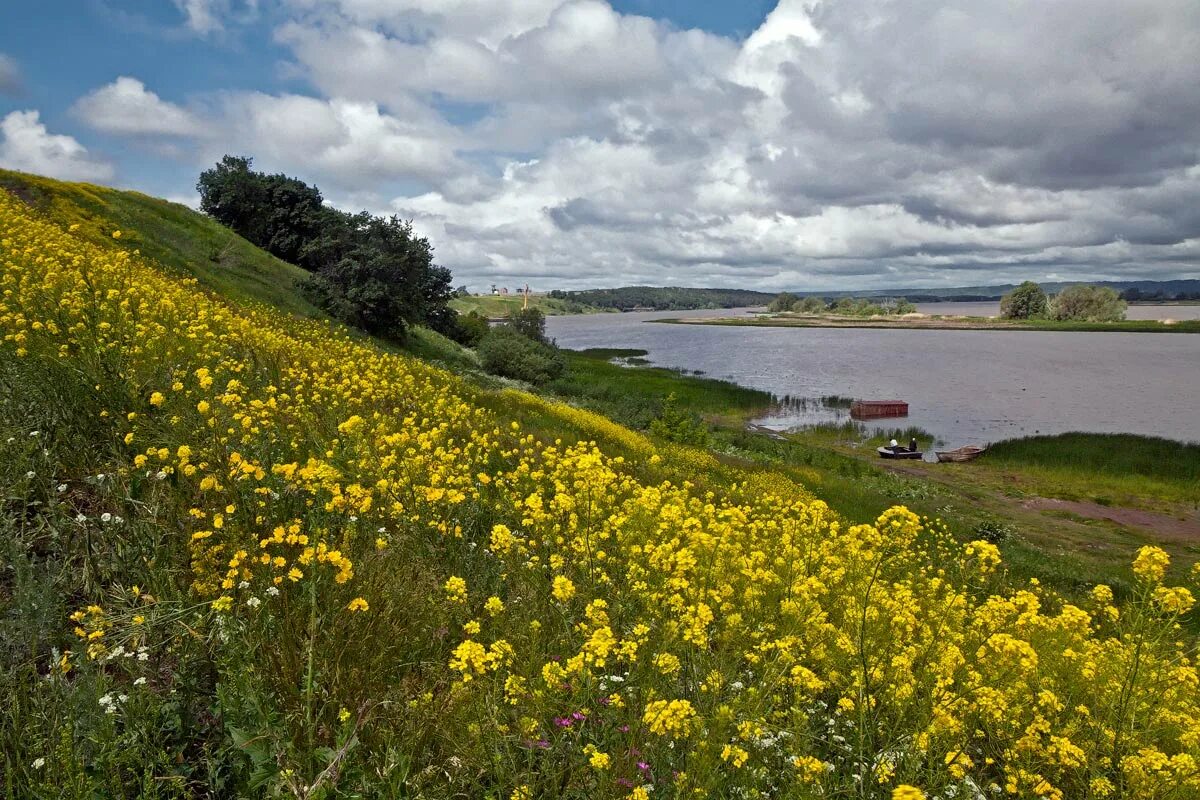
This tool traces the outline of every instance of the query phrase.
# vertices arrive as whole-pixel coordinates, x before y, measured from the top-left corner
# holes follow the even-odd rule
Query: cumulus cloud
[[[17,94],[21,88],[21,82],[19,69],[15,60],[6,54],[0,53],[0,96],[5,94],[12,95]]]
[[[253,154],[261,166],[317,180],[335,201],[409,216],[437,244],[439,259],[467,283],[503,280],[569,288],[639,282],[799,289],[957,285],[1070,275],[1085,278],[1200,276],[1200,5],[1193,0],[955,0],[781,0],[756,31],[739,40],[618,11],[603,0],[279,0],[273,39],[290,53],[289,75],[308,82],[308,93],[214,92],[171,106],[133,78],[122,78],[81,101],[80,112],[108,132],[171,134],[177,147],[199,165],[229,151]],[[231,0],[176,0],[198,29],[219,26],[236,7]]]
[[[505,171],[490,196],[460,202],[436,194],[395,203],[429,224],[471,270],[559,275],[574,285],[635,280],[824,288],[847,285],[947,285],[1059,274],[1104,277],[1198,274],[1195,205],[1200,155],[1200,6],[1188,1],[1023,3],[848,0],[834,5],[783,0],[757,31],[730,51],[708,47],[718,58],[687,57],[692,69],[667,70],[658,84],[650,71],[611,98],[597,99],[535,159]],[[512,140],[519,122],[502,103],[475,132],[501,131]],[[500,230],[527,248],[498,252],[490,233]],[[684,34],[659,27],[654,45],[660,52]],[[580,136],[585,145],[560,146]]]
[[[228,20],[245,21],[254,17],[258,8],[257,0],[243,0],[239,3],[235,0],[171,0],[183,17],[185,27],[193,33],[202,36],[224,33]]]
[[[51,134],[40,120],[39,112],[35,110],[12,111],[0,121],[0,166],[12,169],[45,175],[66,180],[103,181],[111,179],[114,173],[111,164],[90,154],[84,146],[70,136]]]
[[[92,128],[105,133],[125,135],[196,135],[202,132],[203,124],[184,108],[163,100],[136,78],[121,76],[112,83],[99,88],[79,99],[73,107],[74,113]]]
[[[381,181],[411,179],[440,182],[450,180],[464,169],[454,152],[460,136],[453,127],[437,121],[435,116],[414,108],[412,116],[385,114],[376,103],[346,100],[325,100],[299,95],[273,95],[251,92],[224,94],[216,105],[215,132],[203,145],[211,157],[219,150],[253,153],[260,163],[326,180],[345,191],[374,188]]]

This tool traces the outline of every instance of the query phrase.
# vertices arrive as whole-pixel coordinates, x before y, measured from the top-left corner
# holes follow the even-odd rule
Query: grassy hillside
[[[108,243],[116,230],[121,232],[121,242],[164,266],[196,278],[204,287],[232,299],[264,302],[282,310],[305,316],[322,316],[296,289],[296,284],[308,274],[304,270],[275,258],[215,221],[183,205],[131,191],[123,191],[85,183],[71,183],[0,169],[0,190],[6,190],[62,225],[80,225],[74,233],[92,243]]]
[[[497,318],[506,316],[510,311],[519,310],[524,306],[524,298],[516,295],[503,296],[483,295],[472,295],[465,297],[458,297],[451,301],[450,305],[461,313],[468,313],[474,311],[488,318]],[[604,310],[583,303],[552,298],[542,295],[532,295],[529,299],[529,306],[540,309],[546,316],[586,313],[596,313]]]
[[[1009,587],[996,546],[955,541],[940,524],[897,506],[870,520],[839,517],[782,471],[651,438],[594,413],[513,389],[491,390],[318,320],[202,290],[151,258],[145,233],[114,240],[100,217],[74,232],[0,191],[0,746],[6,796],[39,798],[244,796],[445,798],[857,797],[875,800],[1008,794],[1025,797],[1186,798],[1200,790],[1200,674],[1178,624],[1193,602],[1188,588],[1162,585],[1169,558],[1154,546],[1138,552],[1130,600],[1118,609],[1104,586],[1079,607],[1036,585]]]

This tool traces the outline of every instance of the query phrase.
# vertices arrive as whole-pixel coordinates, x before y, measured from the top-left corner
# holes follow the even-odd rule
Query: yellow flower
[[[456,576],[451,576],[445,583],[443,588],[449,601],[456,604],[465,604],[467,600],[467,583],[463,578]]]
[[[1175,614],[1182,614],[1191,609],[1195,602],[1192,594],[1186,587],[1170,587],[1158,586],[1153,593],[1153,599],[1160,608],[1168,613]]]
[[[919,789],[913,786],[906,784],[902,784],[893,789],[892,796],[892,800],[925,800],[925,794]]]
[[[165,402],[165,396],[160,392],[156,391],[150,396],[149,403],[153,406],[160,406]]]
[[[114,230],[112,234],[111,235],[113,239],[120,239],[122,236],[122,231],[118,230]]]
[[[658,700],[648,703],[643,715],[643,721],[654,734],[675,738],[689,735],[698,723],[695,711],[691,703],[684,699],[669,700]]]
[[[1163,549],[1153,546],[1145,546],[1140,548],[1133,563],[1133,571],[1137,577],[1147,583],[1157,583],[1162,580],[1170,561],[1169,555]]]
[[[368,603],[363,597],[355,597],[347,606],[348,610],[352,612],[361,612],[366,611],[370,608]]]
[[[565,603],[570,601],[576,592],[573,582],[567,577],[560,575],[556,575],[552,582],[552,593],[553,597],[560,601]]]
[[[749,757],[749,752],[738,746],[726,744],[721,753],[721,760],[732,763],[735,768],[739,768],[745,764]]]

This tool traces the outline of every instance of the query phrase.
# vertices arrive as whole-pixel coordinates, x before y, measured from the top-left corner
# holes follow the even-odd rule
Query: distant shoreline
[[[736,317],[693,318],[683,317],[650,320],[657,323],[749,327],[852,328],[865,329],[966,330],[1005,330],[1055,332],[1200,333],[1200,320],[1165,321],[1155,320],[1125,320],[1117,322],[1092,322],[1037,320],[1010,320],[988,317],[908,315],[897,317],[871,317],[867,318],[833,315],[802,315],[778,314],[742,318]]]

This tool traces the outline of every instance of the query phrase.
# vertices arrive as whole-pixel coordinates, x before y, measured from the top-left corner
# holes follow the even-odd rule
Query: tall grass
[[[1200,444],[1127,434],[1068,433],[1054,436],[1037,436],[1003,441],[990,446],[984,457],[989,464],[1038,466],[1088,475],[1100,474],[1118,477],[1139,476],[1173,483],[1194,484],[1200,481]]]

